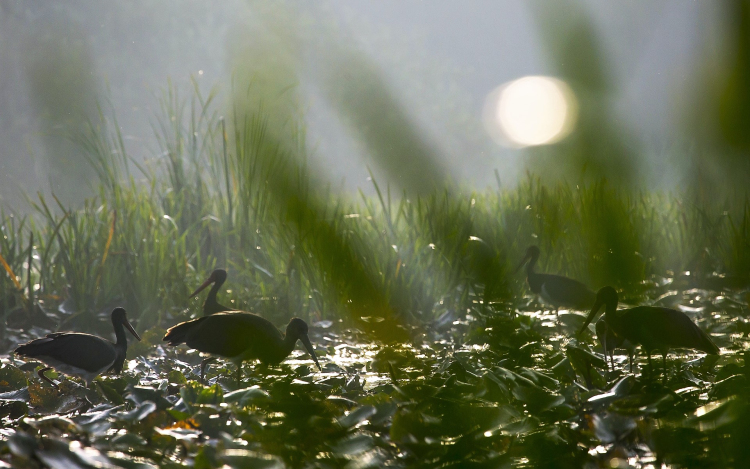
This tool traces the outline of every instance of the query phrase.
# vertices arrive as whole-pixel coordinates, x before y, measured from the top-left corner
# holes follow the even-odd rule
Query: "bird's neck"
[[[534,271],[538,258],[537,256],[532,256],[526,266],[526,270],[527,276],[533,275],[535,273]]]
[[[124,327],[121,323],[115,323],[113,324],[115,332],[116,340],[115,346],[118,348],[123,348],[123,349],[127,347],[127,340],[126,333]]]
[[[617,303],[607,303],[605,306],[605,317],[608,323],[611,325],[615,324],[618,321],[619,317],[617,313]]]
[[[223,284],[223,281],[219,281],[214,283],[208,294],[204,303],[204,305],[218,305],[217,296],[219,290]]]
[[[289,355],[294,349],[298,338],[286,333],[282,343],[283,345],[283,351],[285,352],[285,356]]]

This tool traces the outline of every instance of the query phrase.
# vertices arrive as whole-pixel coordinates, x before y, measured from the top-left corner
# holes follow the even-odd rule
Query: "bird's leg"
[[[205,369],[208,364],[216,360],[216,358],[214,357],[206,357],[201,363],[201,368],[200,381],[205,384],[204,375],[205,377]]]
[[[237,367],[237,382],[238,388],[240,387],[241,383],[242,367],[242,363],[240,362]]]
[[[653,367],[651,357],[651,352],[650,349],[647,353],[648,360],[649,372],[650,377],[653,377]]]
[[[37,371],[38,376],[49,383],[54,387],[57,389],[59,389],[58,385],[51,380],[51,379],[44,375],[44,371],[45,372],[53,368],[51,367],[46,367]]]
[[[663,384],[666,384],[667,376],[667,372],[666,361],[667,353],[666,351],[662,353],[663,359]]]
[[[628,353],[629,363],[629,370],[632,374],[633,370],[633,362],[634,358],[632,353]]]
[[[606,333],[602,340],[603,352],[604,352],[605,360],[605,365],[607,362],[607,358],[608,354],[610,356],[612,363],[612,369],[614,372],[614,367],[612,354],[609,354],[607,346]]]

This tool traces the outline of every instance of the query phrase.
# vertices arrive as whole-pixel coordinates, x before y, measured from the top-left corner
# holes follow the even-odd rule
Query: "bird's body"
[[[718,354],[719,350],[704,331],[697,326],[684,313],[668,308],[649,306],[640,306],[633,308],[616,311],[615,315],[607,315],[607,321],[616,334],[634,343],[638,343],[647,351],[666,351],[672,348],[685,348],[698,350],[710,354]]]
[[[227,276],[227,272],[222,269],[215,269],[204,283],[190,295],[191,298],[195,296],[208,286],[208,285],[213,284],[203,304],[202,310],[205,317],[219,312],[231,311],[232,309],[218,303],[217,296],[218,291],[226,280]]]
[[[169,329],[163,340],[174,346],[184,343],[191,348],[208,354],[221,356],[230,360],[238,366],[238,380],[242,361],[257,359],[267,365],[275,365],[284,360],[294,350],[297,340],[301,340],[316,364],[320,368],[308,336],[308,325],[298,317],[291,320],[284,335],[269,321],[255,314],[243,312],[222,312],[181,323]],[[202,376],[206,360],[202,365]]]
[[[105,372],[121,373],[127,349],[127,338],[124,330],[125,326],[139,340],[141,339],[127,320],[124,308],[115,308],[112,313],[112,319],[117,341],[113,343],[105,339],[90,334],[70,332],[51,333],[45,337],[33,340],[16,348],[14,353],[19,356],[37,359],[49,367],[39,371],[39,376],[54,384],[42,374],[48,369],[52,368],[67,375],[79,377],[85,381],[87,386],[97,376]]]
[[[586,310],[593,305],[597,295],[583,283],[565,276],[550,274],[538,273],[534,271],[540,252],[538,246],[530,246],[527,250],[524,258],[516,269],[517,271],[526,263],[527,282],[531,291],[540,296],[543,301],[557,309],[563,307]]]
[[[617,310],[618,299],[616,291],[611,287],[603,287],[597,294],[596,301],[583,326],[581,332],[590,323],[603,304],[605,308],[605,319],[607,324],[616,335],[632,343],[641,345],[648,355],[649,362],[653,351],[661,352],[665,362],[668,351],[673,348],[682,348],[698,350],[710,354],[719,354],[720,350],[705,332],[701,329],[684,313],[668,308],[652,306],[641,306],[621,310]]]

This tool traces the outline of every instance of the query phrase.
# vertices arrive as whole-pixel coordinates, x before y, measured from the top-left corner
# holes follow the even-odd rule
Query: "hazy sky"
[[[424,100],[440,99],[440,91],[449,90],[437,121],[430,124],[429,101],[416,113],[437,140],[460,155],[456,160],[458,173],[479,187],[494,183],[492,169],[499,168],[507,177],[503,182],[513,182],[522,166],[523,150],[499,149],[482,134],[471,135],[450,131],[456,106],[478,121],[485,97],[498,85],[525,75],[556,74],[555,58],[548,56],[538,33],[539,24],[530,6],[535,3],[521,0],[460,2],[456,1],[330,1],[324,13],[337,16],[351,36],[383,66],[404,95],[421,96]],[[692,75],[702,49],[701,36],[716,23],[709,10],[695,2],[671,1],[613,2],[590,0],[584,1],[602,44],[614,89],[612,99],[623,129],[633,135],[632,144],[657,158],[680,141],[675,132],[680,125],[679,100],[686,79]]]
[[[498,85],[525,75],[556,74],[555,58],[548,56],[532,6],[544,4],[519,0],[425,1],[383,0],[330,0],[322,2],[286,2],[284,7],[295,14],[288,21],[289,33],[298,35],[307,66],[301,70],[300,87],[308,125],[308,139],[315,151],[312,159],[336,186],[343,180],[347,189],[368,185],[366,165],[372,163],[322,93],[319,81],[331,43],[340,42],[367,55],[382,71],[394,93],[447,162],[458,179],[479,188],[495,184],[493,169],[501,171],[503,183],[512,185],[523,169],[524,151],[501,148],[488,137],[480,122],[484,98]],[[262,42],[264,14],[276,4],[267,2],[138,1],[114,4],[85,0],[36,4],[18,0],[0,0],[0,167],[6,175],[1,193],[8,201],[8,189],[23,179],[25,191],[47,183],[47,165],[40,163],[50,151],[44,143],[39,110],[32,110],[34,99],[29,96],[27,53],[51,30],[59,32],[58,51],[74,46],[90,52],[97,90],[112,103],[132,154],[153,158],[158,152],[150,126],[159,109],[155,98],[171,79],[184,98],[190,95],[189,78],[194,75],[206,90],[216,83],[225,88],[230,80],[232,41]],[[657,159],[683,143],[678,135],[680,95],[685,81],[693,73],[706,36],[717,27],[716,15],[704,4],[679,0],[618,2],[589,0],[583,1],[601,42],[614,89],[612,100],[618,122],[635,148]],[[31,152],[35,164],[23,163]]]

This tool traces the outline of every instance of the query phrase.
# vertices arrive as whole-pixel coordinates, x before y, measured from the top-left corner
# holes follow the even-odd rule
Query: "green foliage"
[[[0,459],[15,466],[30,464],[35,458],[176,467],[191,466],[305,467],[310,465],[379,467],[398,464],[407,467],[612,467],[625,458],[642,465],[657,461],[679,467],[742,467],[746,455],[748,382],[746,361],[734,352],[747,346],[748,338],[737,340],[738,325],[732,320],[740,306],[728,306],[722,313],[706,317],[703,326],[722,342],[725,351],[718,362],[700,358],[671,360],[662,380],[653,380],[642,355],[633,374],[627,373],[624,359],[611,372],[586,342],[566,339],[532,306],[521,308],[513,319],[507,310],[475,311],[468,319],[472,332],[468,344],[455,341],[464,326],[458,322],[433,333],[433,339],[413,345],[386,345],[376,341],[358,343],[355,333],[318,327],[311,328],[312,342],[330,344],[329,353],[319,353],[324,372],[311,374],[307,356],[293,351],[293,361],[272,369],[250,363],[245,365],[245,377],[238,387],[233,375],[234,366],[210,368],[207,385],[196,382],[201,357],[182,349],[154,347],[148,356],[129,361],[121,377],[100,377],[89,390],[58,374],[59,390],[8,364],[0,368],[0,376],[11,377],[0,396],[0,413],[7,427],[5,439],[0,440]],[[678,303],[706,309],[717,299],[697,290],[675,299]],[[667,284],[649,293],[660,296],[671,287]],[[735,302],[742,294],[727,294]]]
[[[37,329],[8,327],[3,335],[7,347],[57,327],[112,333],[107,317],[113,305],[125,305],[145,340],[130,349],[131,360],[121,378],[100,378],[90,390],[50,372],[59,390],[26,375],[37,363],[0,367],[0,415],[12,429],[0,444],[0,459],[20,466],[49,457],[67,463],[219,467],[224,464],[253,467],[362,466],[582,467],[586,464],[610,464],[620,451],[646,459],[644,444],[658,459],[677,465],[733,465],[745,455],[731,435],[745,435],[746,373],[733,354],[747,347],[747,299],[731,288],[748,283],[750,202],[732,210],[686,203],[676,195],[627,192],[602,180],[586,184],[548,186],[531,175],[514,189],[467,193],[452,189],[396,197],[374,181],[376,196],[356,199],[311,189],[316,185],[306,166],[303,132],[290,124],[283,142],[262,108],[236,109],[230,122],[211,112],[212,95],[196,94],[188,107],[169,89],[157,128],[164,158],[144,165],[132,165],[115,124],[103,118],[79,141],[101,181],[98,193],[77,211],[41,195],[32,203],[37,213],[28,219],[2,214],[2,254],[22,286],[20,291],[7,273],[2,276],[6,321],[14,307]],[[596,287],[615,284],[631,299],[673,307],[685,306],[726,351],[727,358],[674,362],[659,385],[649,373],[626,376],[621,364],[612,372],[587,343],[587,337],[569,338],[581,326],[579,315],[564,313],[557,321],[524,294],[522,277],[512,271],[530,243],[541,246],[540,270],[570,275]],[[197,384],[198,354],[158,348],[164,329],[193,314],[187,296],[216,265],[228,268],[230,275],[222,300],[281,324],[296,315],[309,320],[318,352],[330,359],[321,375],[305,365],[275,371],[254,366],[240,389],[235,389],[234,366],[213,367],[209,385]],[[679,453],[678,440],[689,439],[695,451]],[[728,452],[718,452],[716,441],[731,440]],[[601,444],[608,448],[599,458],[590,451]],[[59,417],[74,410],[87,412],[75,417]],[[341,327],[325,332],[334,318]]]
[[[547,186],[531,175],[515,189],[466,194],[443,192],[394,199],[389,187],[374,186],[378,197],[355,200],[325,192],[313,193],[301,143],[275,141],[262,108],[253,112],[237,109],[232,123],[210,111],[214,94],[204,97],[197,91],[188,108],[171,89],[163,101],[163,117],[156,129],[166,156],[158,163],[135,167],[143,179],[134,178],[120,134],[104,118],[79,140],[102,181],[98,194],[77,211],[41,196],[32,204],[39,216],[31,222],[3,214],[3,255],[20,280],[40,285],[25,294],[54,304],[63,299],[67,301],[62,324],[91,324],[94,317],[119,303],[130,309],[141,330],[165,324],[166,317],[182,317],[187,295],[213,266],[226,266],[230,272],[230,305],[261,313],[283,324],[291,315],[313,318],[342,317],[386,340],[405,340],[409,326],[433,319],[445,308],[468,309],[478,301],[484,305],[511,300],[523,290],[512,270],[527,245],[541,246],[540,270],[570,275],[596,288],[608,284],[626,288],[638,296],[643,281],[667,271],[689,271],[696,283],[724,277],[731,285],[748,281],[750,204],[746,201],[740,210],[724,210],[687,203],[677,196],[644,193],[632,194],[601,181],[589,184]],[[2,296],[6,311],[18,304],[17,294]],[[1,276],[6,293],[15,290],[8,275]]]

